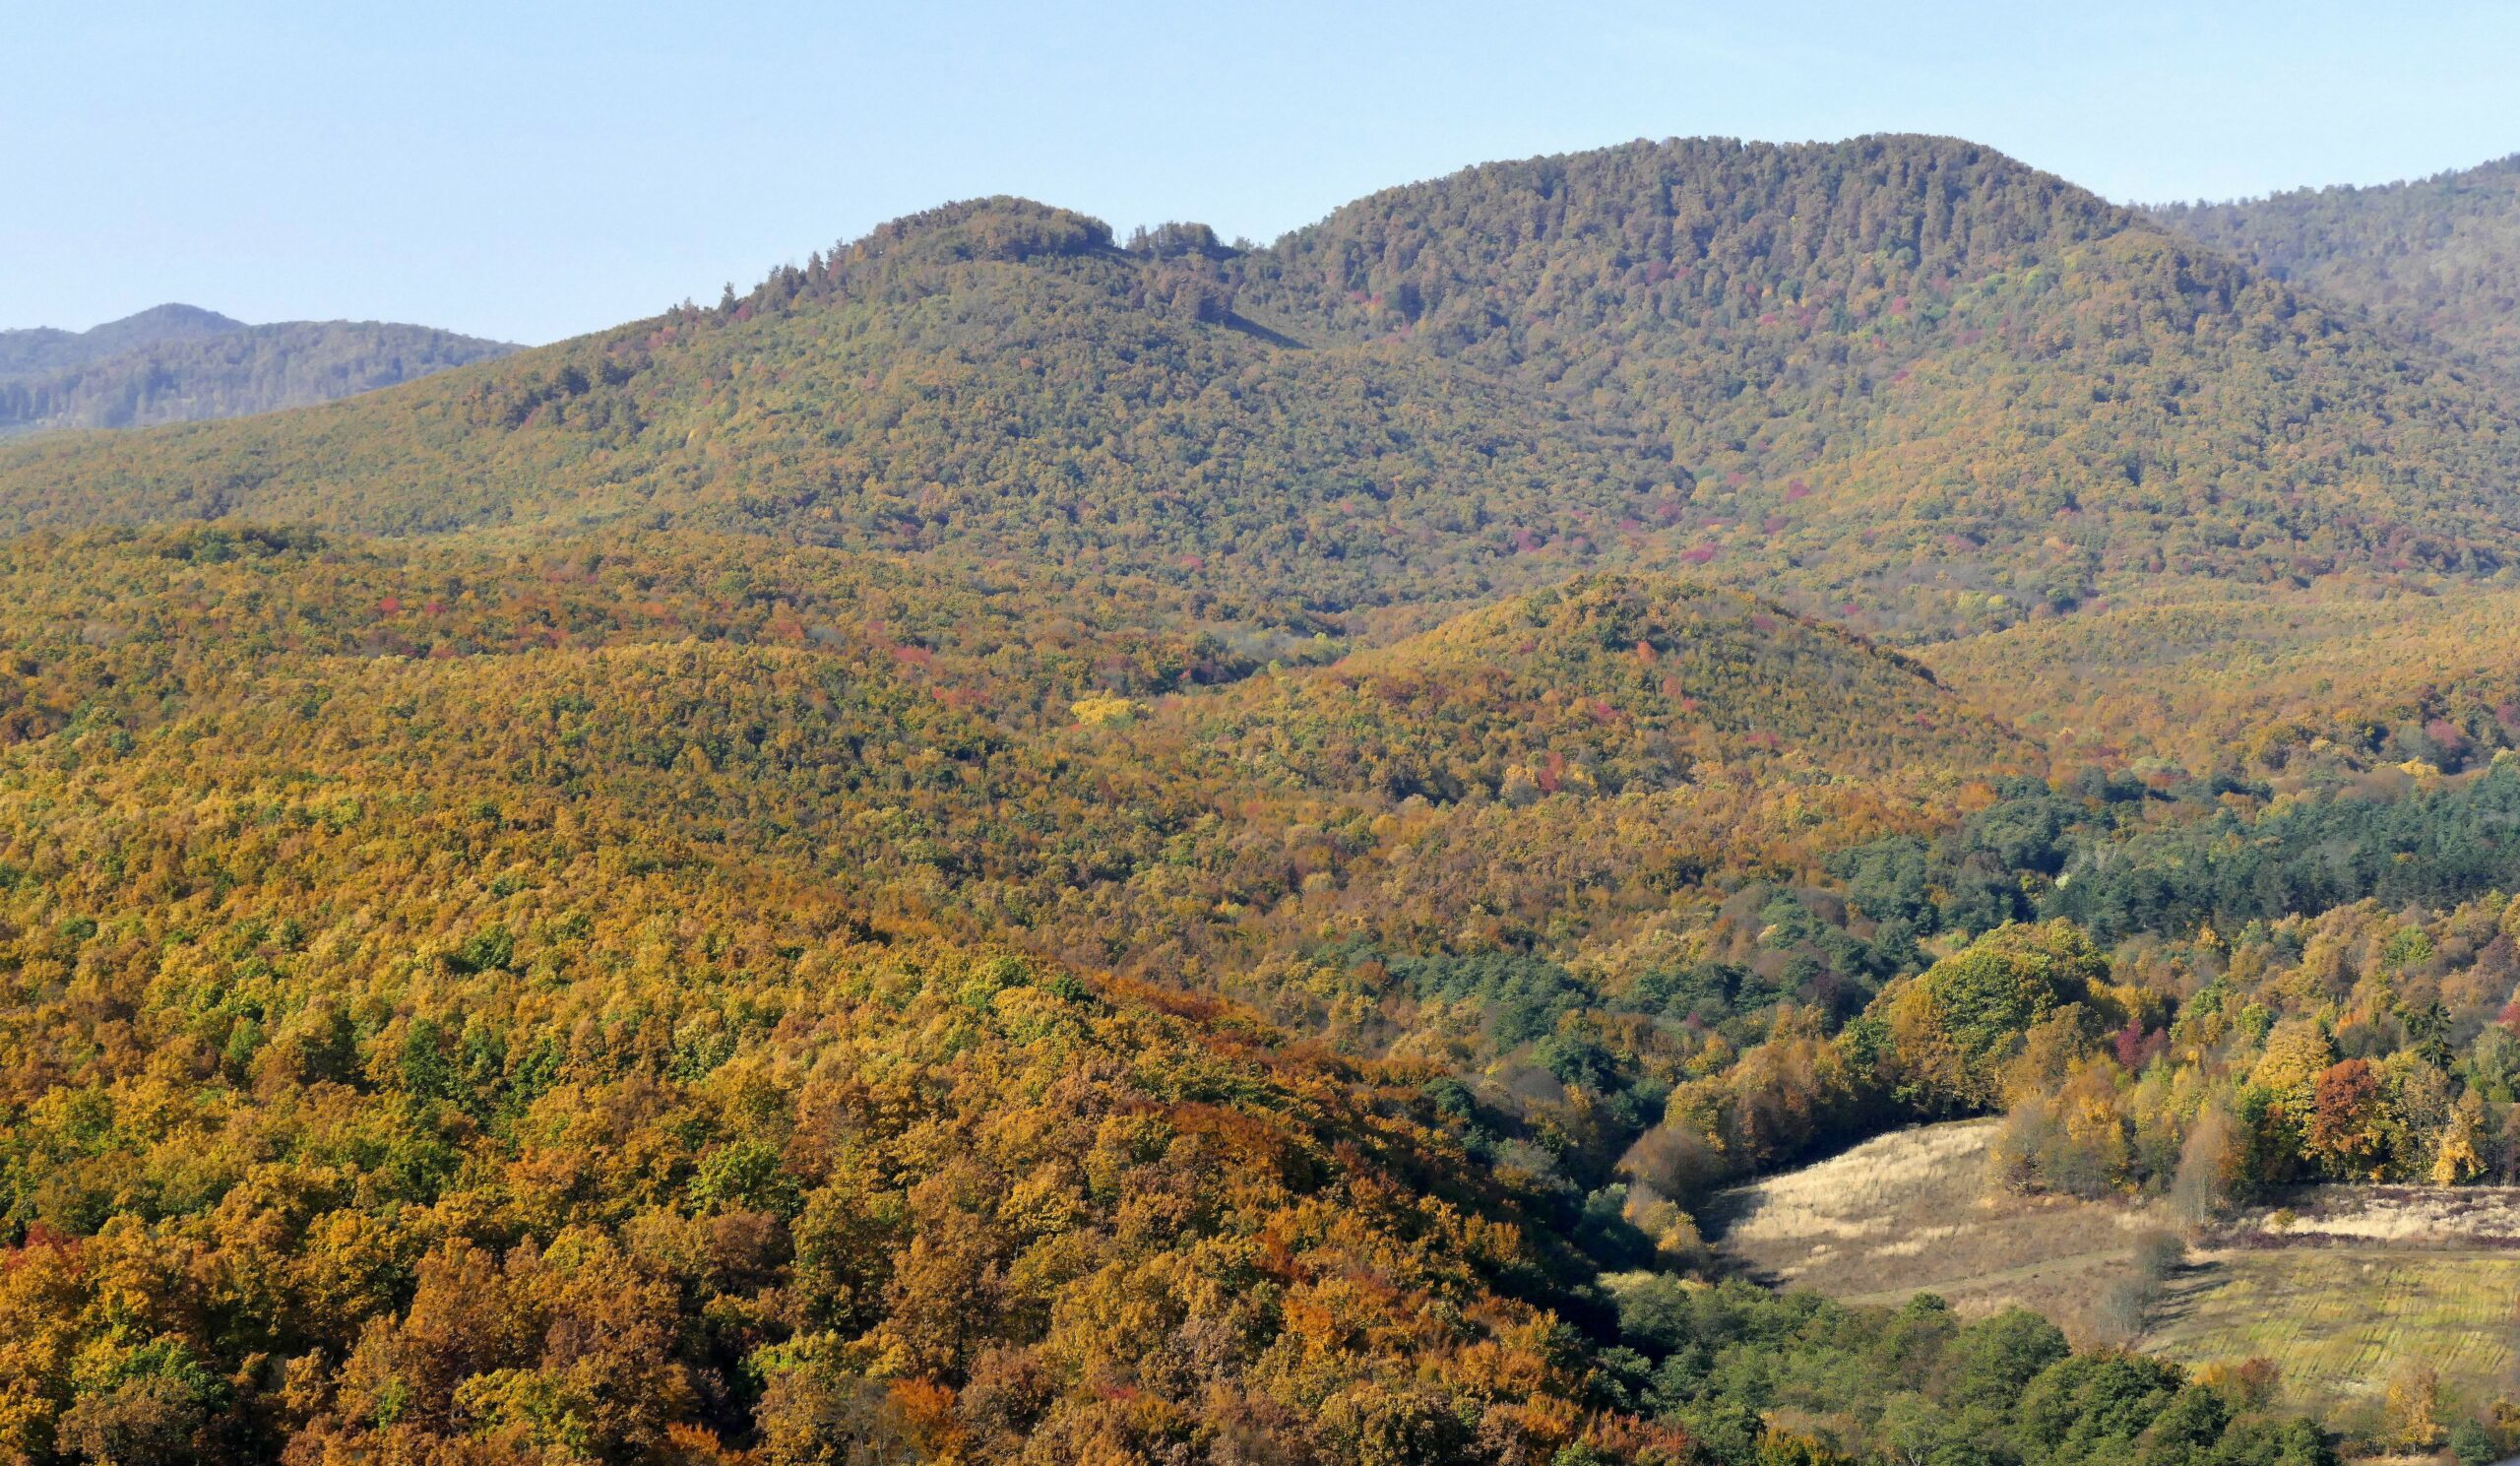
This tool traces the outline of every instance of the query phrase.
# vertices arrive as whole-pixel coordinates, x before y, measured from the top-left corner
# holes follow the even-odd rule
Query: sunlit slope
[[[2040,769],[2040,753],[1901,657],[1740,595],[1648,577],[1595,577],[1507,602],[1413,639],[1318,667],[1325,643],[1283,627],[1220,621],[1162,589],[1059,585],[1009,575],[976,586],[911,559],[800,550],[764,555],[751,541],[674,534],[590,541],[527,554],[452,539],[391,545],[214,530],[22,542],[5,563],[23,591],[7,617],[19,660],[0,694],[0,731],[33,760],[64,754],[174,772],[247,759],[300,781],[414,782],[578,797],[584,820],[662,831],[721,860],[779,860],[889,910],[1138,970],[1191,964],[1216,982],[1331,936],[1448,941],[1476,928],[1574,943],[1655,918],[1707,873],[1811,866],[1836,846],[1949,822],[1965,790],[1999,773]]]
[[[2068,759],[2171,759],[2197,768],[2227,761],[2274,772],[2310,754],[2364,767],[2411,763],[2454,770],[2488,756],[2520,731],[2520,595],[2501,585],[2431,590],[2391,578],[2345,578],[2320,588],[2193,586],[2131,594],[2077,614],[1925,649],[1920,654],[1952,685]]]
[[[1544,386],[1573,410],[1637,425],[1667,439],[1701,486],[1689,509],[1702,555],[1730,576],[1844,599],[1890,623],[2001,624],[2041,602],[2070,606],[2110,575],[2205,574],[2260,579],[2362,562],[2444,569],[2490,567],[2511,554],[2520,443],[2504,388],[1992,150],[1946,138],[1878,137],[1805,148],[1689,140],[1488,165],[1375,195],[1243,262],[1248,309],[1353,339],[1382,339]]]
[[[698,526],[857,548],[953,552],[959,559],[1143,572],[1238,595],[1339,606],[1427,595],[1459,599],[1564,574],[1579,552],[1526,553],[1581,534],[1613,545],[1682,490],[1668,453],[1470,370],[1370,347],[1316,353],[1152,293],[1166,267],[1113,249],[1100,223],[1016,201],[986,201],[889,225],[805,282],[791,271],[726,311],[680,312],[358,402],[245,423],[32,445],[0,456],[0,511],[16,527],[234,515],[392,533],[482,527]]]
[[[1421,945],[1599,941],[1657,919],[1704,877],[1810,867],[1828,848],[1948,821],[1965,788],[1998,774],[2040,769],[2039,751],[1945,690],[1908,660],[1740,594],[1652,577],[1596,576],[1525,596],[1311,672],[1255,678],[1211,697],[1178,699],[1130,731],[1142,747],[1169,748],[1207,784],[1248,788],[1284,811],[1285,849],[1247,830],[1251,853],[1303,878],[1276,920],[1290,935],[1370,934]]]
[[[1371,787],[1444,802],[1474,794],[1513,798],[1571,789],[1602,797],[1650,793],[1687,783],[1698,766],[1772,764],[1779,769],[1887,779],[1915,770],[2019,770],[2037,761],[2028,745],[1944,691],[1918,662],[1739,593],[1665,577],[1599,574],[1520,597],[1314,673],[1242,688],[1221,705],[1236,710],[1231,722],[1206,729],[1247,766],[1273,768],[1310,785]]]
[[[1180,1433],[1256,1410],[1245,1437],[1308,1451],[1367,1429],[1397,1390],[1468,1430],[1552,1451],[1581,1434],[1588,1365],[1554,1344],[1544,1302],[1566,1263],[1518,1191],[1464,1156],[1408,1074],[1304,1055],[1246,1014],[944,938],[914,923],[879,919],[796,862],[718,846],[603,791],[385,745],[363,749],[302,706],[296,740],[255,741],[250,724],[197,716],[133,740],[59,734],[0,752],[0,912],[10,1000],[0,1018],[0,1203],[12,1235],[0,1440],[37,1460],[53,1441],[211,1436],[252,1460],[295,1450],[542,1458],[714,1451],[721,1440],[802,1452],[829,1438],[984,1446]],[[1218,1351],[1195,1374],[1169,1362],[1181,1328]],[[989,1410],[988,1378],[1022,1380],[1016,1413]],[[1168,1322],[1152,1332],[1114,1325],[1142,1308]],[[345,675],[346,699],[397,690]]]
[[[2161,577],[2311,581],[2348,569],[2470,577],[2520,551],[2520,442],[2509,389],[2464,365],[1990,151],[1951,140],[1887,137],[1794,149],[1688,141],[1492,165],[1372,196],[1267,249],[1237,253],[1198,227],[1172,227],[1121,249],[1096,221],[1013,199],[962,204],[899,222],[734,297],[339,406],[250,422],[28,445],[0,454],[0,524],[19,527],[237,515],[389,533],[671,526],[758,534],[800,542],[1132,574],[1256,606],[1458,608],[1595,569],[1689,569],[1906,641],[1998,627]]]

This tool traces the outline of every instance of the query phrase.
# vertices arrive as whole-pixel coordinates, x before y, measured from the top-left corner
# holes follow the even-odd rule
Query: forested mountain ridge
[[[2455,576],[2490,572],[2520,547],[2520,421],[2506,388],[1984,149],[1939,139],[1876,138],[1820,148],[1679,142],[1485,167],[1371,198],[1265,250],[1237,253],[1198,226],[1170,226],[1122,247],[1094,220],[1012,200],[977,201],[899,222],[737,296],[349,405],[142,438],[42,442],[0,453],[0,506],[18,526],[238,514],[390,532],[666,522],[864,548],[1052,559],[1326,612],[1480,601],[1594,568],[1687,566],[1898,637],[1955,635],[2077,606],[2112,575],[2312,579],[2346,566]]]
[[[2249,200],[2156,206],[2147,212],[2164,225],[2335,299],[2364,307],[2376,318],[2448,344],[2511,375],[2520,372],[2520,155],[2468,168],[2382,186],[2304,188]]]
[[[239,514],[398,533],[492,525],[548,528],[658,520],[856,548],[937,550],[1154,575],[1245,598],[1343,607],[1401,600],[1475,599],[1568,572],[1571,551],[1515,566],[1523,547],[1587,524],[1603,539],[1675,496],[1671,466],[1628,442],[1460,369],[1369,350],[1336,356],[1284,347],[1158,297],[1146,263],[1109,247],[1098,223],[1013,201],[985,201],[888,226],[845,254],[806,297],[787,271],[750,301],[667,316],[371,399],[254,422],[198,427],[146,439],[36,442],[7,454],[8,503],[21,525]]]
[[[0,332],[0,435],[65,428],[121,428],[250,414],[341,398],[409,381],[455,366],[507,354],[515,348],[423,327],[367,322],[297,322],[253,326],[194,307],[169,304],[81,333],[37,330]]]
[[[1964,141],[1889,137],[1797,148],[1698,139],[1480,167],[1361,200],[1243,263],[1249,309],[1354,337],[1397,337],[1431,354],[1480,360],[1667,440],[1700,484],[1691,512],[1715,521],[1698,552],[1745,577],[1778,576],[1780,560],[1887,592],[1922,571],[1956,590],[2069,606],[2110,568],[2281,578],[2352,560],[2490,568],[2508,550],[2514,444],[2510,395],[2047,174]]]
[[[170,302],[77,333],[49,328],[0,330],[0,376],[17,376],[52,372],[83,365],[124,352],[251,329],[244,323],[198,307]]]

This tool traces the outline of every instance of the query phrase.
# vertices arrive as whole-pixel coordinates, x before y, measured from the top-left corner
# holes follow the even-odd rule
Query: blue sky
[[[894,216],[956,197],[1017,192],[1131,225],[1178,217],[1265,240],[1371,189],[1484,160],[1680,134],[1800,140],[1894,129],[1963,134],[2122,200],[2237,195],[2301,184],[2387,181],[2520,152],[2520,4],[2126,1],[2059,19],[2032,4],[1642,3],[1161,3],[686,4],[437,0],[429,4],[0,0],[0,326],[84,326],[180,298],[252,320],[341,316],[411,320],[528,342],[549,341],[702,297]]]

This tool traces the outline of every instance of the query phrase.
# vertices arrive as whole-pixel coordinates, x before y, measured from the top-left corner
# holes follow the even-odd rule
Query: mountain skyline
[[[2428,189],[2456,189],[2469,179],[2512,174],[2520,154],[2492,157],[2476,164],[2359,185],[2310,178],[2251,195],[2164,202],[2149,194],[2131,193],[2113,202],[2185,229],[2217,231],[2225,245],[2241,240],[2246,230],[2231,221],[2253,211],[2264,216],[2299,208],[2321,195],[2378,199],[2403,198]],[[170,301],[83,328],[64,327],[55,322],[32,322],[22,326],[0,326],[0,375],[34,368],[17,364],[11,351],[28,351],[27,343],[58,339],[91,340],[110,336],[117,328],[144,327],[169,313],[190,313],[238,327],[245,324],[198,307]],[[624,301],[624,319],[655,303]],[[1283,240],[1320,223],[1289,228],[1276,239]],[[1133,227],[1154,227],[1160,222],[1149,218]],[[803,262],[791,254],[784,262],[790,267]],[[525,346],[557,344],[553,341],[520,343]],[[686,293],[695,299],[703,292],[696,288]]]
[[[2110,197],[2111,202],[2224,245],[2248,242],[2251,215],[2270,221],[2319,208],[2321,199],[2350,211],[2383,209],[2426,197],[2508,190],[2509,180],[2520,175],[2520,153],[2494,153],[2475,162],[2359,182],[2313,177],[2279,183],[2251,193],[2175,199],[2139,188]],[[171,339],[180,334],[210,334],[252,324],[184,302],[164,301],[81,327],[47,319],[0,325],[0,376],[37,369],[36,344],[59,341],[90,343],[51,364],[91,358],[120,331],[131,330],[135,341]],[[1269,240],[1271,244],[1320,223],[1319,219],[1288,227]],[[655,302],[623,301],[624,319]],[[316,319],[299,313],[269,324],[306,324]],[[1529,161],[1546,154],[1489,159],[1490,163]],[[1777,139],[1730,139],[1770,146],[1790,146]],[[1151,229],[1162,221],[1149,217],[1130,226]],[[2268,264],[2299,264],[2288,257],[2268,256]],[[503,343],[518,347],[557,344],[552,341]],[[792,266],[802,262],[791,254],[783,263]],[[1675,133],[1664,142],[1691,141]],[[326,323],[346,323],[358,317],[340,317]],[[2288,252],[2297,255],[2302,246],[2295,241]],[[1120,221],[1105,221],[1120,234]],[[696,287],[686,293],[694,299],[703,293]],[[964,200],[934,200],[936,206]]]
[[[541,344],[716,292],[812,247],[943,201],[1008,194],[1036,198],[1130,227],[1184,218],[1265,241],[1376,187],[1490,159],[1561,153],[1637,138],[1724,136],[1791,142],[1904,130],[1969,138],[2054,169],[2116,201],[2245,195],[2307,184],[2375,182],[2468,164],[2520,139],[2520,107],[2495,61],[2520,47],[2520,18],[2501,6],[2432,3],[2411,24],[2365,7],[2132,1],[2105,15],[1956,0],[1920,19],[1852,0],[1792,0],[1751,10],[1685,0],[1582,0],[1544,15],[1496,0],[1354,7],[1290,0],[1262,19],[1130,0],[1091,8],[974,0],[869,13],[646,4],[625,12],[561,0],[520,17],[478,0],[407,15],[287,6],[229,25],[166,0],[51,15],[23,37],[23,84],[0,96],[0,129],[65,140],[19,164],[34,209],[0,222],[0,323],[79,324],[174,297],[260,319],[371,315]]]
[[[77,332],[46,326],[0,331],[0,375],[16,375],[64,369],[131,350],[247,329],[247,324],[213,311],[177,302],[168,302]]]
[[[2359,184],[2312,178],[2269,187],[2257,193],[2169,201],[2142,190],[2129,191],[2110,201],[2226,248],[2245,245],[2248,226],[2238,222],[2252,216],[2263,221],[2300,211],[2307,200],[2338,197],[2371,206],[2381,200],[2406,200],[2428,191],[2459,190],[2470,181],[2511,176],[2520,154],[2496,155],[2475,164],[2422,172],[2410,171],[2393,178]],[[17,342],[16,351],[31,351],[32,344],[59,340],[110,339],[115,330],[173,320],[178,312],[239,326],[246,323],[177,301],[138,309],[82,329],[44,320],[18,326],[0,325],[0,343]],[[1748,142],[1752,146],[1827,146],[1822,142],[1792,144],[1739,139],[1671,135],[1663,142],[1704,141]],[[1261,247],[1272,247],[1322,223],[1326,217],[1286,228]],[[596,328],[542,341],[512,340],[501,345],[548,346],[604,329]],[[621,301],[617,307],[623,320],[656,306],[656,301]],[[1141,231],[1183,217],[1175,212],[1135,222],[1130,227]],[[12,368],[11,347],[0,344],[0,375],[29,368]],[[1471,164],[1474,168],[1563,155],[1533,155]],[[802,264],[801,257],[789,252],[775,269]],[[684,300],[701,299],[707,290],[696,286],[684,291]],[[1945,135],[1949,141],[1984,146],[1958,135]],[[2338,274],[2332,269],[2319,279],[2332,285]],[[932,200],[933,207],[970,200]],[[275,324],[307,324],[306,319],[294,318]],[[1055,198],[1037,201],[1058,208]],[[1118,233],[1120,221],[1105,221]],[[2270,254],[2267,264],[2283,263]],[[346,324],[347,317],[325,324]]]
[[[603,524],[643,517],[864,547],[1066,556],[1350,614],[1434,593],[1475,597],[1595,564],[1681,565],[1900,637],[1980,631],[2081,603],[2147,569],[2260,579],[2384,567],[2479,575],[2520,560],[2520,502],[2474,485],[2520,480],[2520,410],[2506,386],[1996,151],[1953,139],[1888,136],[1791,148],[1697,139],[1485,165],[1373,194],[1268,247],[1240,251],[1188,224],[1118,242],[1101,222],[1026,200],[977,200],[909,217],[724,298],[309,414],[242,419],[183,439],[38,440],[0,458],[0,510],[23,527],[173,512],[278,516],[374,532]]]

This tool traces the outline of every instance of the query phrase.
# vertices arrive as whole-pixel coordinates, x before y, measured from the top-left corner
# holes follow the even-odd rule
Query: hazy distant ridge
[[[2306,188],[2233,203],[2163,206],[2150,211],[2156,221],[2255,266],[2367,310],[2392,326],[2447,344],[2506,371],[2520,366],[2520,154],[2477,166],[2384,186]]]
[[[0,435],[68,427],[128,427],[239,415],[318,403],[412,380],[451,367],[509,353],[512,346],[419,326],[371,322],[294,322],[253,326],[196,306],[169,303],[79,333],[43,328],[0,332]]]

